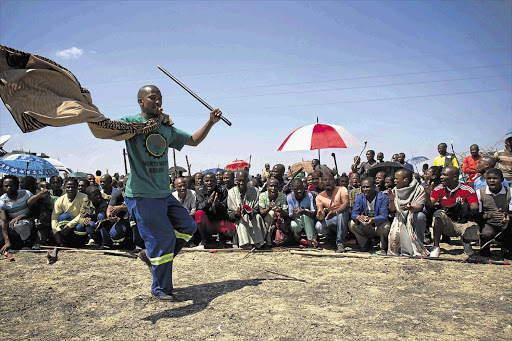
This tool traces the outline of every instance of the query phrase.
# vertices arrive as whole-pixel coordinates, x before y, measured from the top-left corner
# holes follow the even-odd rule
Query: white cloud
[[[56,52],[56,55],[65,59],[76,59],[82,55],[84,51],[82,49],[75,47],[71,47],[71,48],[63,50],[60,50]]]

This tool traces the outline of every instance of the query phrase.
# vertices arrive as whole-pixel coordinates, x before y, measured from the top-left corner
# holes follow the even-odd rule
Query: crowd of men
[[[509,184],[512,180],[512,137],[505,139],[505,148],[491,155],[481,154],[476,144],[470,146],[470,155],[464,159],[460,168],[456,156],[448,153],[445,142],[438,145],[439,156],[433,160],[433,166],[423,165],[421,172],[414,172],[413,165],[405,161],[405,153],[394,154],[392,168],[382,166],[385,154],[367,150],[365,163],[355,156],[350,174],[340,174],[313,159],[311,172],[291,175],[283,164],[266,165],[260,174],[251,177],[248,170],[207,172],[186,176],[171,177],[171,188],[175,197],[188,211],[197,224],[197,231],[187,246],[198,249],[234,247],[246,249],[294,246],[305,248],[332,247],[338,253],[347,252],[347,240],[354,239],[351,249],[393,255],[439,257],[442,243],[452,243],[453,236],[459,238],[464,254],[473,255],[473,246],[480,245],[480,256],[491,257],[491,245],[501,247],[501,253],[496,257],[512,258],[512,238],[510,218],[512,202]],[[44,245],[83,247],[144,249],[144,243],[138,232],[136,219],[130,216],[126,207],[124,193],[128,176],[102,174],[98,171],[79,179],[54,176],[48,180],[4,175],[0,192],[1,253],[10,249],[35,248]]]

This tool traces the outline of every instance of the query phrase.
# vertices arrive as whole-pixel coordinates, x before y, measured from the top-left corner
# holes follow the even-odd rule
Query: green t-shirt
[[[172,126],[165,125],[161,125],[157,131],[146,134],[139,134],[125,141],[130,165],[130,176],[127,184],[125,193],[127,197],[164,198],[172,194],[169,186],[168,161],[168,147],[181,150],[191,137],[191,135]],[[140,114],[124,117],[120,120],[128,123],[135,122],[147,122]]]

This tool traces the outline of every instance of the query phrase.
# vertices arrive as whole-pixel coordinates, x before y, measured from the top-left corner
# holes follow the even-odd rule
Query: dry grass
[[[165,340],[169,339],[224,340],[256,339],[263,340],[473,340],[512,340],[512,267],[423,260],[374,257],[364,259],[350,258],[311,257],[287,253],[256,253],[244,259],[245,253],[214,253],[182,252],[175,261],[174,282],[179,302],[161,302],[150,297],[151,276],[146,266],[137,259],[99,254],[61,252],[55,265],[46,265],[45,254],[17,253],[15,262],[0,261],[2,316],[0,320],[0,339],[5,340]]]

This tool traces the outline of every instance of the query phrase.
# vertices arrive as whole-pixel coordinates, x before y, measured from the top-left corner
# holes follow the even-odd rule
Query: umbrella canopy
[[[292,174],[299,170],[302,166],[303,169],[303,172],[307,173],[311,173],[313,170],[313,169],[311,161],[301,161],[294,164],[290,167],[291,173]]]
[[[387,175],[393,174],[399,169],[404,167],[401,163],[397,162],[391,162],[390,161],[386,162],[380,163],[372,167],[368,170],[368,175],[371,177],[375,177],[378,172],[382,171],[386,172]]]
[[[278,149],[278,151],[310,150],[332,148],[347,148],[361,145],[361,143],[343,127],[337,125],[316,123],[316,124],[301,127],[292,132],[284,141]]]
[[[415,165],[423,162],[428,160],[430,159],[424,156],[416,156],[411,158],[406,161],[407,162],[413,165]]]
[[[243,160],[236,160],[229,162],[224,168],[225,170],[229,170],[234,171],[242,170],[247,167],[250,168],[250,164]]]
[[[81,172],[75,172],[68,174],[68,177],[73,178],[80,178],[84,177],[89,173]]]
[[[55,176],[59,174],[58,170],[48,161],[40,157],[28,154],[12,154],[0,159],[0,173],[4,173],[22,177],[25,176],[31,176],[39,178]]]
[[[184,168],[179,166],[176,166],[176,172],[185,172],[188,171]],[[175,167],[171,167],[170,169],[169,167],[169,174],[170,174],[174,173],[175,169]]]
[[[212,169],[208,169],[204,171],[202,171],[202,173],[203,175],[209,172],[216,174],[218,170],[219,171],[225,172],[224,171],[226,170],[219,168],[210,168]]]

